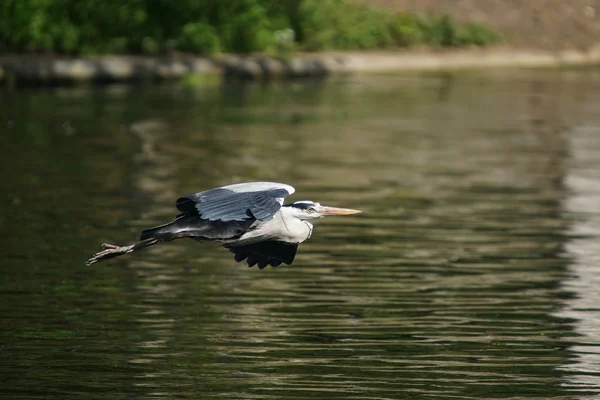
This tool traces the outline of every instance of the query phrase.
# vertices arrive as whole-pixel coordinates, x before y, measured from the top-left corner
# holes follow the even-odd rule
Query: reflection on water
[[[0,100],[3,158],[2,225],[3,265],[0,337],[5,355],[0,371],[9,384],[0,390],[5,396],[39,398],[119,397],[154,398],[371,398],[375,399],[422,398],[582,398],[599,393],[595,273],[597,258],[597,171],[600,165],[594,127],[600,122],[599,80],[592,71],[530,71],[481,75],[363,76],[339,81],[191,88],[173,86],[44,89],[4,92]],[[317,221],[313,238],[301,247],[293,266],[260,271],[235,264],[226,249],[181,240],[87,269],[82,262],[104,241],[129,243],[140,230],[175,216],[173,201],[177,196],[231,182],[272,179],[295,185],[295,198],[365,210],[362,215]]]
[[[600,291],[600,253],[597,248],[600,235],[600,149],[597,126],[582,125],[574,127],[570,136],[570,144],[569,149],[571,156],[569,172],[566,179],[569,196],[563,201],[566,217],[572,220],[569,232],[571,238],[565,247],[573,262],[569,267],[570,277],[563,282],[563,286],[574,294],[556,315],[571,318],[575,321],[573,331],[570,335],[573,341],[569,349],[573,354],[570,360],[559,368],[570,373],[565,385],[570,388],[585,390],[591,388],[600,389],[600,315]],[[600,115],[600,107],[593,110],[596,116]]]

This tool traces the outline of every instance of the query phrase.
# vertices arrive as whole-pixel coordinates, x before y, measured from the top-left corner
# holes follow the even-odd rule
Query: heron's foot
[[[105,243],[101,245],[105,250],[101,251],[97,253],[89,259],[88,259],[86,263],[88,266],[93,264],[104,260],[122,255],[133,251],[133,245],[125,246],[119,246]]]

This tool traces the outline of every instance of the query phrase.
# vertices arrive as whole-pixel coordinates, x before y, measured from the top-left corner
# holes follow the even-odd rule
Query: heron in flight
[[[335,215],[359,214],[359,210],[323,206],[314,201],[299,201],[283,205],[283,199],[296,192],[292,186],[280,183],[266,182],[252,182],[235,184],[212,189],[182,197],[176,200],[176,206],[180,213],[172,222],[142,231],[139,242],[131,245],[121,246],[103,244],[104,250],[94,255],[87,261],[88,265],[142,249],[157,244],[183,238],[189,238],[199,241],[217,241],[232,252],[237,263],[246,260],[249,267],[256,265],[261,269],[269,265],[276,267],[283,263],[290,265],[293,261],[299,244],[310,238],[313,228],[309,220]]]

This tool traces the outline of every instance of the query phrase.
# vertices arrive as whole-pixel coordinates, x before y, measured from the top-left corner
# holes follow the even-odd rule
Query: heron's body
[[[283,199],[295,192],[294,188],[288,185],[269,182],[253,182],[226,186],[193,194],[179,198],[175,204],[181,213],[172,222],[145,230],[141,234],[139,243],[127,246],[104,245],[105,249],[88,260],[88,265],[97,262],[131,252],[159,243],[181,238],[191,238],[198,241],[217,241],[234,253],[236,262],[246,259],[249,266],[258,265],[260,269],[268,265],[277,266],[283,263],[292,264],[298,245],[311,237],[313,226],[308,220],[330,215],[355,214],[357,210],[326,207],[311,201],[302,201],[283,205]]]
[[[293,217],[290,207],[284,206],[275,214],[271,220],[265,222],[261,221],[254,221],[252,225],[238,238],[231,238],[223,241],[224,244],[237,245],[273,240],[289,243],[301,243],[309,239],[312,232],[313,226],[310,222]]]

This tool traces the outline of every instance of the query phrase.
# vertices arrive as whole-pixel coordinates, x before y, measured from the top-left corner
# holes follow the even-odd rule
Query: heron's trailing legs
[[[142,249],[164,241],[159,238],[149,238],[132,245],[123,246],[119,246],[105,243],[101,246],[105,249],[97,253],[89,259],[86,263],[88,266],[101,261],[112,258],[116,257]]]

